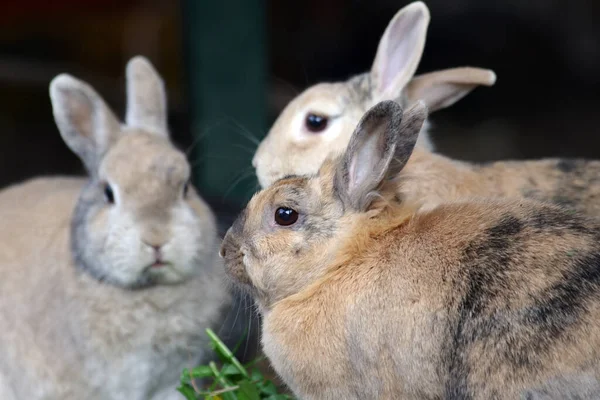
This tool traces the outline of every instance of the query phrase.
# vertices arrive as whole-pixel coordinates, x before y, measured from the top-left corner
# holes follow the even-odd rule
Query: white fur
[[[173,147],[161,130],[165,120],[149,130],[128,126],[125,130],[90,86],[73,78],[60,76],[51,85],[51,97],[58,126],[64,139],[87,165],[91,179],[57,177],[33,179],[0,192],[0,312],[0,400],[60,400],[67,399],[106,400],[166,400],[182,398],[176,390],[182,369],[195,366],[207,353],[205,329],[219,323],[231,298],[223,281],[223,266],[216,256],[216,223],[212,212],[191,187],[185,197],[183,187],[189,178],[190,168],[183,154]],[[141,91],[146,78],[155,83],[160,79],[138,58],[128,69],[140,67],[146,75],[128,88]],[[159,243],[164,267],[151,268],[156,259],[154,250],[144,239]],[[146,98],[143,110],[160,109],[165,99]],[[135,120],[142,126],[153,126],[153,118],[139,112]],[[114,205],[104,198],[105,183],[110,183],[115,199]]]

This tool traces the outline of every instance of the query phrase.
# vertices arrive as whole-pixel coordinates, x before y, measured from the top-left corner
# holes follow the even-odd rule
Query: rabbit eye
[[[328,124],[328,118],[324,116],[316,114],[310,113],[306,116],[305,124],[307,129],[311,132],[317,133],[325,130]]]
[[[114,193],[110,185],[109,184],[105,184],[104,189],[104,193],[106,201],[110,204],[115,204]]]
[[[279,225],[284,226],[288,226],[294,224],[298,219],[298,213],[294,210],[289,208],[281,207],[276,210],[275,215],[275,222]]]

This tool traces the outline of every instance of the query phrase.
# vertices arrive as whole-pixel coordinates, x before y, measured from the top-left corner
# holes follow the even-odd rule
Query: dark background
[[[191,154],[192,161],[202,165],[201,175],[229,169],[226,184],[233,185],[234,195],[200,186],[218,212],[233,215],[256,186],[248,162],[255,145],[241,131],[261,138],[289,99],[309,85],[324,80],[340,80],[369,69],[379,39],[391,17],[408,2],[385,0],[372,1],[308,0],[301,2],[269,1],[225,1],[222,12],[212,13],[209,31],[192,27],[206,27],[206,8],[189,13],[190,6],[202,2],[98,0],[90,1],[65,0],[53,1],[3,1],[0,18],[0,187],[38,174],[71,174],[83,172],[79,162],[60,139],[52,118],[48,92],[49,81],[59,72],[69,72],[91,83],[120,115],[124,115],[124,66],[129,58],[139,53],[149,57],[166,80],[169,95],[170,123],[175,142],[187,149],[193,142],[193,136],[202,134]],[[554,156],[575,156],[600,158],[599,119],[600,28],[595,27],[592,20],[599,15],[600,3],[580,0],[545,1],[430,0],[431,20],[425,51],[418,73],[464,65],[492,68],[499,78],[494,88],[480,88],[452,107],[433,115],[433,137],[440,152],[467,161]],[[262,122],[248,122],[240,110],[221,109],[222,122],[207,128],[201,123],[204,116],[194,112],[194,102],[210,103],[210,93],[194,94],[202,84],[191,85],[191,79],[210,83],[211,76],[202,76],[190,55],[196,43],[218,45],[224,37],[246,36],[242,22],[249,21],[260,34],[245,39],[244,46],[263,60],[255,77],[249,75],[246,80],[258,82],[256,93],[244,93],[250,111],[261,114]],[[198,159],[207,153],[206,140],[227,129],[239,130],[239,143],[208,143],[212,159]],[[245,69],[247,65],[239,63],[231,68]],[[207,31],[211,36],[193,37]],[[235,86],[228,91],[235,97]]]
[[[168,89],[171,131],[175,143],[189,151],[199,189],[219,216],[221,231],[225,230],[257,185],[249,162],[255,147],[252,137],[261,138],[284,106],[298,91],[323,80],[342,80],[370,68],[380,36],[395,13],[409,2],[386,0],[223,1],[193,0],[62,0],[8,1],[0,5],[0,187],[37,175],[83,173],[80,161],[64,145],[53,122],[48,92],[50,79],[65,71],[91,83],[120,116],[124,114],[124,66],[131,57],[140,53],[150,59],[164,78]],[[600,29],[592,23],[600,17],[600,3],[580,0],[453,0],[433,0],[426,2],[432,14],[425,51],[418,73],[466,65],[491,68],[498,74],[496,86],[478,89],[455,105],[432,116],[432,135],[439,152],[459,159],[479,161],[564,156],[600,158],[600,94]],[[240,321],[251,318],[246,307]]]

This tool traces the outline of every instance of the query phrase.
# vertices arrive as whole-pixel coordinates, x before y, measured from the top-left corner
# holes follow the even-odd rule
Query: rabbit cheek
[[[74,242],[78,256],[78,264],[97,278],[124,287],[133,287],[145,284],[146,280],[143,276],[143,267],[139,261],[140,252],[138,248],[139,239],[131,217],[121,213],[117,215],[111,210],[102,208],[98,209],[92,208],[82,214],[84,220],[78,221],[82,223],[76,228]]]
[[[164,246],[165,259],[173,264],[174,268],[180,273],[180,279],[201,273],[202,266],[207,265],[207,260],[211,260],[216,256],[213,254],[215,245],[213,237],[214,227],[208,220],[203,220],[201,216],[198,216],[189,209],[185,208],[178,208],[173,213],[173,218],[171,224],[172,237],[169,243]]]
[[[251,289],[253,286],[252,281],[249,276],[246,270],[243,260],[244,257],[241,252],[239,252],[233,256],[229,256],[225,258],[225,266],[226,274],[231,278],[234,283],[242,289],[247,290]]]

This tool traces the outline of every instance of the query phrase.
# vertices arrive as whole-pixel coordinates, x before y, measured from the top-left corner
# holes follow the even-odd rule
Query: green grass
[[[243,366],[232,352],[218,337],[210,328],[205,331],[210,339],[210,345],[220,362],[211,361],[206,365],[201,365],[191,369],[184,369],[181,375],[180,385],[177,390],[188,400],[293,400],[294,398],[286,394],[279,393],[275,383],[265,378],[259,369],[254,367],[261,359],[256,359]],[[198,387],[197,380],[207,380],[208,384]]]

